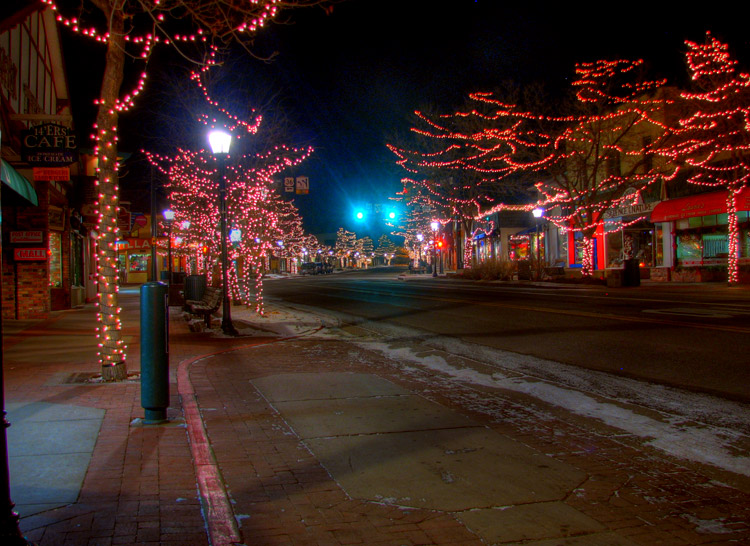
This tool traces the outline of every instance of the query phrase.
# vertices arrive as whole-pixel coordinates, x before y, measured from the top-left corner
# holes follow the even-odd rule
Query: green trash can
[[[200,300],[203,296],[207,283],[207,279],[205,275],[189,275],[185,278],[184,291],[184,298],[186,303],[189,300]],[[185,303],[184,311],[190,311]]]

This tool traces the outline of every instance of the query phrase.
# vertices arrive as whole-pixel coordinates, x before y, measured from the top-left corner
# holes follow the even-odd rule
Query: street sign
[[[293,177],[286,177],[288,178],[284,178],[284,189],[285,193],[294,193],[295,189],[295,181]]]
[[[47,248],[18,248],[14,250],[14,259],[17,261],[46,261],[48,257]]]
[[[296,178],[296,194],[309,194],[309,178],[305,176],[301,176]]]

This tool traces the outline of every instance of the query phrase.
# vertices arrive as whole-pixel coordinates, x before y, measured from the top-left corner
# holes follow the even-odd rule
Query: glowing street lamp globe
[[[208,137],[211,148],[214,155],[221,154],[228,154],[230,149],[232,138],[231,134],[225,131],[216,129],[211,131]]]

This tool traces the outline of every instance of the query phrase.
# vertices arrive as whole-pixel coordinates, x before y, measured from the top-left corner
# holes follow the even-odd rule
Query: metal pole
[[[437,268],[436,244],[436,238],[435,231],[433,236],[432,259],[432,268],[433,270],[432,277],[438,277]]]
[[[220,154],[219,160],[220,162],[220,177],[219,184],[220,202],[219,206],[220,218],[220,226],[221,248],[222,272],[223,292],[222,331],[227,334],[235,336],[239,335],[232,323],[230,306],[231,304],[230,300],[228,276],[227,224],[226,185],[225,175],[226,171],[226,154]]]
[[[172,222],[168,222],[168,279],[167,284],[170,285],[172,281],[172,274],[173,270],[172,255],[171,239],[172,231]]]
[[[152,165],[150,172],[150,192],[151,232],[151,281],[156,283],[158,274],[157,269],[157,250],[156,246],[157,236],[157,224],[156,201],[156,194]]]
[[[537,218],[536,227],[536,251],[537,257],[536,280],[540,280],[541,276],[540,250],[539,245],[539,222]]]

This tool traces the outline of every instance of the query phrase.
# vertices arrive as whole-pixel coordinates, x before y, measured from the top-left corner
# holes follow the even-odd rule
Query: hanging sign
[[[18,244],[43,243],[43,231],[39,230],[40,231],[35,230],[33,231],[11,231],[9,235],[9,242],[12,244]]]
[[[23,131],[22,136],[21,152],[22,160],[34,166],[48,167],[67,166],[77,161],[77,149],[76,136],[71,129],[55,123],[44,123]]]
[[[305,176],[306,177],[296,177],[296,194],[309,194],[309,178]]]
[[[34,181],[70,181],[70,169],[67,167],[33,167],[33,175]]]
[[[48,257],[47,248],[15,248],[14,251],[14,259],[17,261],[46,261]]]

